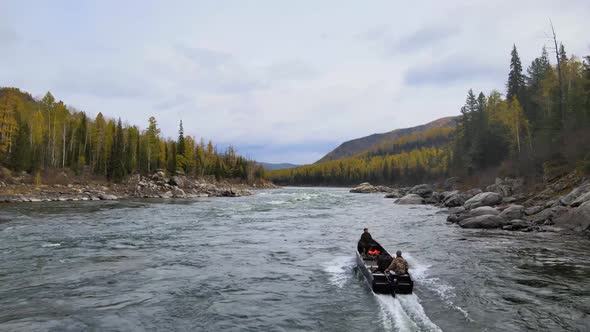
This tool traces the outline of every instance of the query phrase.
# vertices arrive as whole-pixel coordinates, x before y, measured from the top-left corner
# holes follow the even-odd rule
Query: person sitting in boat
[[[364,256],[370,248],[372,244],[373,240],[371,235],[368,231],[368,228],[364,228],[361,237],[359,241],[359,246],[362,250],[361,252]]]
[[[408,264],[406,260],[402,257],[402,252],[398,250],[396,253],[396,257],[391,263],[385,270],[386,273],[390,271],[392,271],[396,274],[404,274],[408,273]]]
[[[379,271],[384,273],[385,271],[390,265],[393,259],[388,253],[384,252],[379,255],[379,256],[377,260],[377,271]]]

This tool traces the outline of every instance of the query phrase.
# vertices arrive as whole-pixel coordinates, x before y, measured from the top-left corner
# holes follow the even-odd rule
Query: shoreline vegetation
[[[460,177],[466,187],[482,187],[490,184],[496,177],[525,178],[526,185],[549,182],[556,177],[575,170],[582,174],[590,174],[590,147],[586,142],[590,141],[590,55],[581,59],[574,55],[567,55],[565,48],[556,41],[557,49],[548,51],[544,46],[539,57],[533,59],[525,72],[515,45],[512,49],[505,93],[493,90],[487,95],[469,89],[465,104],[461,108],[455,124],[448,123],[443,126],[426,129],[356,150],[354,142],[388,134],[373,135],[346,142],[327,156],[348,143],[349,149],[340,158],[328,160],[324,158],[315,163],[294,168],[269,171],[269,178],[278,185],[354,185],[364,182],[385,185],[410,186],[415,184],[440,182],[452,177]]]
[[[126,177],[125,181],[112,182],[96,177],[89,179],[62,170],[56,174],[52,174],[51,183],[34,184],[32,176],[24,172],[19,176],[11,175],[9,170],[2,168],[0,172],[3,181],[0,181],[0,203],[48,202],[116,200],[125,199],[144,199],[159,198],[164,199],[179,198],[220,197],[233,197],[248,196],[253,194],[252,190],[277,188],[271,182],[264,180],[248,183],[237,180],[222,180],[218,181],[213,177],[199,178],[189,177],[183,174],[168,175],[164,170],[159,170],[150,175],[133,174]]]
[[[9,202],[88,200],[109,199],[132,197],[177,197],[226,196],[230,197],[251,194],[247,189],[273,187],[266,179],[265,171],[262,166],[238,154],[231,145],[222,152],[212,142],[185,135],[182,121],[180,121],[177,139],[163,138],[155,118],[149,117],[146,129],[117,120],[105,117],[99,112],[93,120],[86,113],[59,101],[48,91],[41,99],[15,88],[0,88],[0,201]]]

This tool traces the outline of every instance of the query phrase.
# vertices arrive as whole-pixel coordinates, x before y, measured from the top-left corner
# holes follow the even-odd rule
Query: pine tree
[[[111,153],[111,159],[110,164],[112,168],[112,179],[117,182],[121,181],[126,175],[127,171],[125,167],[124,136],[123,128],[122,123],[119,117],[115,132],[113,146]]]
[[[176,153],[179,155],[185,155],[185,142],[183,126],[182,120],[180,120],[179,127],[179,132],[176,150]]]
[[[511,100],[515,95],[521,102],[524,100],[523,95],[525,84],[525,77],[522,72],[522,67],[520,59],[515,45],[514,44],[511,52],[511,56],[510,69],[509,76],[507,84],[507,100]]]

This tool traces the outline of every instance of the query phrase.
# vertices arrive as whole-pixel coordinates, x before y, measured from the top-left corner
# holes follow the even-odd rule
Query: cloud
[[[455,57],[448,57],[439,62],[432,63],[428,65],[424,64],[419,64],[412,67],[407,70],[404,75],[404,82],[410,86],[433,85],[443,85],[452,84],[460,82],[472,82],[480,80],[500,80],[505,73],[505,68],[496,64],[486,64],[478,62],[476,59],[457,56]]]
[[[379,25],[375,26],[361,34],[360,38],[376,44],[382,53],[388,55],[403,54],[419,52],[425,49],[437,47],[450,38],[460,33],[460,29],[457,26],[445,24],[439,24],[433,25],[425,26],[406,34],[395,33],[393,27],[386,25]]]
[[[286,80],[303,80],[312,79],[316,78],[319,74],[315,68],[308,64],[300,60],[285,61],[287,62],[276,63],[266,68],[266,70],[269,80],[273,81]]]
[[[9,27],[0,25],[0,42],[4,45],[15,43],[18,41],[18,35],[15,30],[14,30]]]

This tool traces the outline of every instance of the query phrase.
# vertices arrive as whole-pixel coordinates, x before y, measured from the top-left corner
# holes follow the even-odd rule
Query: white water
[[[431,331],[436,332],[442,330],[429,319],[420,303],[420,299],[415,294],[407,295],[400,295],[393,297],[389,295],[377,294],[373,293],[380,308],[381,318],[381,323],[386,331]],[[335,258],[327,264],[324,270],[330,274],[329,283],[340,288],[344,287],[348,281],[352,278],[355,272],[356,261],[354,256],[340,256]],[[415,268],[411,273],[423,276],[428,267],[418,263],[408,256],[408,259]]]

